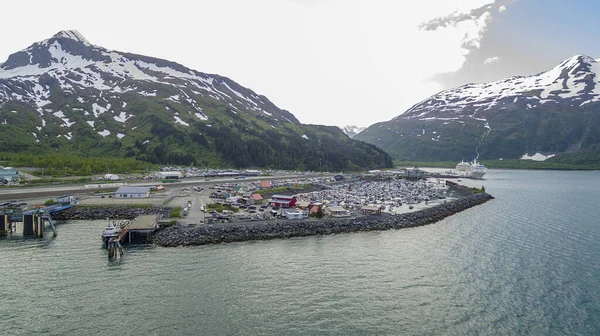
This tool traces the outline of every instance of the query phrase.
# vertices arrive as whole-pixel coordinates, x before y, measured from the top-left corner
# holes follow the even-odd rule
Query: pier
[[[158,229],[158,221],[162,215],[156,215],[148,214],[146,215],[139,215],[133,220],[128,223],[123,227],[121,229],[118,239],[119,242],[129,243],[136,242],[147,242],[154,231]]]

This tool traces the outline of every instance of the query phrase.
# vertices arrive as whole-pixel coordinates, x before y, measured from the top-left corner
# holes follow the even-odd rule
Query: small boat
[[[104,229],[104,230],[102,234],[102,239],[105,244],[112,238],[116,238],[119,236],[121,229],[121,225],[115,221],[112,221],[112,223],[109,221]]]

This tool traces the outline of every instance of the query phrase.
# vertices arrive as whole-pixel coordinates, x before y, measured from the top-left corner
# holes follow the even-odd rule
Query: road
[[[0,188],[0,200],[7,200],[38,197],[46,197],[59,196],[67,194],[78,194],[90,192],[93,189],[84,188],[84,184],[68,184],[64,185],[43,186],[35,187],[22,187],[12,188],[4,187]],[[201,178],[183,179],[177,182],[164,184],[167,189],[191,186],[201,186],[206,189],[209,185],[232,182],[240,182],[262,180],[281,180],[299,178],[325,177],[333,174],[324,175],[316,174],[314,175],[294,175],[272,176],[247,177],[243,179],[227,178],[210,178],[207,182],[207,178]],[[151,186],[161,184],[159,179],[140,182],[126,182],[128,186]],[[114,189],[114,186],[99,187],[101,188]],[[88,185],[94,183],[86,183]]]
[[[189,191],[189,196],[179,197],[175,197],[170,203],[169,201],[169,206],[180,206],[182,209],[187,208],[187,215],[177,221],[182,225],[191,225],[200,224],[205,222],[205,214],[201,209],[205,209],[208,199],[208,191],[204,190],[200,192],[192,190],[193,191]],[[187,190],[184,195],[188,194]]]

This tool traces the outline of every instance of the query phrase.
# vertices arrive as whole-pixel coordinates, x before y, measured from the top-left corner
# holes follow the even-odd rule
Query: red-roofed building
[[[248,200],[249,204],[256,205],[256,204],[260,204],[263,202],[264,198],[259,194],[252,194],[249,198]]]
[[[260,184],[260,188],[264,190],[266,189],[270,189],[272,187],[271,182],[267,181],[261,181],[259,182]]]
[[[295,206],[297,200],[295,196],[275,195],[274,194],[269,202],[272,206],[277,207],[290,208]]]

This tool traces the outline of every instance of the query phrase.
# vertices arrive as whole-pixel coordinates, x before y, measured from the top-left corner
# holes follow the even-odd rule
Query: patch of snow
[[[95,121],[86,121],[93,129]]]
[[[189,126],[189,124],[182,120],[177,116],[174,116],[175,120],[176,125],[177,124],[180,124],[184,126]]]
[[[208,120],[208,117],[206,115],[199,113],[195,113],[195,116],[199,119],[204,121]]]
[[[144,144],[144,145],[150,142],[149,140],[145,140],[142,144]]]
[[[126,135],[122,133],[117,133],[117,138],[121,139]]]
[[[100,132],[97,133],[99,134],[104,137],[105,137],[111,134],[110,131],[109,131],[105,129],[106,130],[104,130]]]
[[[118,115],[120,116],[113,116],[113,119],[118,122],[125,123],[128,119],[132,117],[133,115],[125,113],[127,112],[122,112]]]
[[[539,153],[534,154],[536,155],[530,156],[526,153],[519,159],[524,160],[543,161],[555,156],[555,154],[545,155]]]
[[[101,106],[96,103],[93,103],[92,106],[93,111],[94,115],[96,118],[101,114],[109,110],[111,105],[109,104],[105,107]]]
[[[63,125],[62,123],[61,127],[71,127],[76,122],[70,122],[68,118],[67,119],[63,112],[64,111],[58,111],[53,114],[53,115],[59,118],[63,121]]]
[[[142,91],[137,93],[143,96],[152,97],[157,95],[156,91],[152,92],[151,92]]]
[[[303,133],[302,138],[303,138],[308,140],[309,138],[304,134]]]

